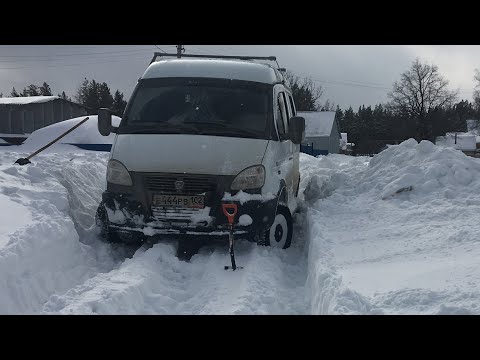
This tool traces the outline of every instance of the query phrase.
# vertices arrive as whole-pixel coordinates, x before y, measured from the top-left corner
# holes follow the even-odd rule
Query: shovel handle
[[[236,214],[238,209],[236,204],[222,204],[222,207],[224,215],[226,216],[230,225],[232,225],[234,221],[234,218]],[[233,212],[231,213],[227,210],[233,210]]]
[[[87,117],[65,132],[52,141],[35,152],[27,157],[26,159],[28,160],[39,153],[47,148],[65,136],[74,130],[85,122],[89,119],[88,115]]]

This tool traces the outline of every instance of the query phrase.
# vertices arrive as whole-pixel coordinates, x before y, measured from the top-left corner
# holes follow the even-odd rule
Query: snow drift
[[[480,159],[468,157],[458,150],[439,147],[427,142],[408,140],[371,158],[333,154],[316,158],[301,153],[300,213],[296,215],[292,247],[286,250],[262,247],[246,242],[239,242],[236,251],[237,263],[246,268],[240,272],[225,272],[222,267],[229,262],[228,246],[206,246],[188,264],[175,258],[175,242],[163,241],[150,248],[142,247],[134,254],[100,243],[94,226],[94,214],[104,188],[108,154],[61,147],[35,157],[32,164],[25,166],[12,165],[20,154],[5,148],[0,151],[0,206],[4,209],[0,221],[0,313],[95,314],[443,314],[480,314],[480,275],[478,234],[480,230]]]
[[[392,146],[364,163],[362,159],[336,156],[302,158],[302,173],[308,177],[304,196],[308,195],[308,188],[318,188],[318,174],[322,174],[323,188],[335,189],[326,197],[319,191],[312,191],[312,198],[305,198],[312,204],[308,211],[308,276],[306,288],[309,294],[312,313],[369,314],[373,313],[418,314],[461,314],[480,313],[480,286],[476,279],[480,274],[478,265],[480,221],[480,161],[454,149],[438,147],[427,141],[417,142],[411,139],[399,145]]]
[[[93,224],[93,217],[101,195],[106,169],[107,154],[79,154],[75,157],[60,154],[38,155],[34,164],[24,166],[12,165],[18,157],[17,153],[6,151],[0,153],[0,205],[2,212],[0,219],[0,314],[27,313],[39,313],[45,301],[53,294],[65,291],[74,284],[83,282],[100,271],[110,270],[114,265],[114,259],[109,252],[109,247],[96,241]]]
[[[65,144],[112,144],[114,139],[115,133],[108,136],[102,136],[98,130],[98,115],[86,115],[90,118],[86,122],[71,132],[47,149],[44,152],[71,151],[77,151],[71,146]],[[35,131],[27,138],[23,144],[11,150],[20,152],[36,150],[42,147],[83,120],[86,116],[74,118],[50,125]],[[120,122],[121,118],[113,115],[112,120],[112,126],[118,126]]]

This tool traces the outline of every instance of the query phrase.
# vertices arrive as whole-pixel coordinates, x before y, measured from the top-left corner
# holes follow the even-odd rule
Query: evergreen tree
[[[10,95],[12,96],[10,97],[18,97],[20,96],[17,92],[14,86],[13,88]]]
[[[58,98],[59,97],[65,100],[70,101],[71,101],[71,98],[70,98],[66,95],[64,91],[63,90],[62,94],[58,94]]]
[[[39,96],[41,95],[39,87],[33,84],[32,84],[25,88],[24,88],[21,94],[21,96],[27,97],[28,96]]]
[[[106,82],[100,83],[94,80],[89,81],[86,77],[79,87],[75,96],[75,100],[79,103],[84,105],[92,109],[94,114],[97,113],[99,108],[108,108],[112,110],[118,111],[122,108],[120,107],[113,108],[116,106],[121,106],[122,104],[121,99],[123,102],[123,94],[119,93],[117,100],[117,104],[114,103],[114,100],[109,87]]]
[[[382,140],[389,139],[394,139],[394,137],[389,136],[388,121],[389,120],[385,113],[384,109],[381,103],[375,106],[372,115],[372,133],[374,134],[374,138],[379,140],[384,139]]]
[[[113,103],[114,101],[110,91],[110,89],[107,84],[104,81],[101,85],[100,83],[98,89],[98,94],[99,108],[105,108],[112,109]]]
[[[344,119],[344,114],[340,107],[337,104],[336,111],[336,115],[335,115],[340,128],[341,133],[342,132],[346,132],[345,128]]]
[[[122,92],[121,94],[118,89],[117,89],[114,95],[112,110],[114,114],[120,117],[122,117],[126,107],[127,103],[128,102],[124,100],[124,96]]]
[[[52,96],[52,94],[50,86],[49,86],[45,81],[41,87],[39,87],[39,91],[40,95],[45,96]]]

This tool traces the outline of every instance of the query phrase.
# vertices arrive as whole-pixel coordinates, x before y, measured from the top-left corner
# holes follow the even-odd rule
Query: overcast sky
[[[251,45],[184,45],[186,53],[199,54],[250,55],[277,56],[280,66],[288,68],[300,76],[309,76],[325,89],[322,101],[328,99],[343,108],[351,106],[356,110],[360,105],[373,105],[387,101],[387,94],[401,73],[408,69],[415,58],[438,65],[440,73],[449,80],[451,89],[460,89],[460,99],[471,100],[475,83],[473,79],[475,69],[480,67],[480,46],[440,45],[431,46],[385,45],[273,45],[269,46]],[[52,46],[38,45],[0,46],[0,92],[9,97],[13,86],[18,92],[31,83],[40,85],[45,81],[50,85],[55,95],[64,91],[72,97],[85,77],[107,83],[113,92],[118,88],[128,99],[137,81],[148,65],[155,51],[160,51],[153,45],[104,45],[58,45]],[[175,45],[156,45],[165,52],[176,52]]]

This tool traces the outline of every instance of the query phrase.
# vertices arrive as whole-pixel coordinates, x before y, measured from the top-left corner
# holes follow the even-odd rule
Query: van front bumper
[[[172,234],[223,236],[229,234],[228,221],[222,210],[222,203],[230,203],[237,204],[238,211],[235,219],[234,234],[261,234],[270,228],[274,220],[278,198],[271,198],[267,200],[252,200],[243,202],[237,201],[221,201],[222,197],[218,196],[206,203],[205,208],[199,210],[179,208],[156,208],[152,206],[149,195],[130,193],[113,192],[107,190],[102,195],[102,202],[106,210],[109,227],[119,232],[139,232],[149,236],[160,234]]]

